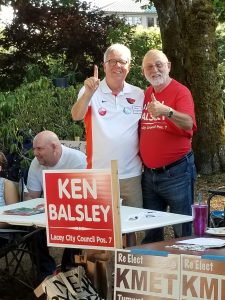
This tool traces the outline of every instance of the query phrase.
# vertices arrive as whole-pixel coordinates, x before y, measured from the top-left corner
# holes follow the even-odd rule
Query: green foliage
[[[141,63],[144,53],[150,48],[154,47],[159,48],[161,44],[159,30],[153,29],[144,30],[127,25],[121,20],[115,16],[104,16],[102,11],[95,10],[91,10],[89,5],[84,2],[67,0],[51,1],[45,1],[29,0],[23,1],[15,0],[10,2],[16,10],[16,14],[12,24],[5,28],[3,37],[0,41],[0,46],[4,47],[4,51],[8,51],[6,55],[0,55],[1,66],[0,75],[0,90],[6,90],[13,89],[23,82],[31,82],[38,79],[42,76],[46,76],[51,78],[66,76],[70,84],[75,84],[82,81],[92,73],[93,68],[93,64],[101,65],[104,51],[111,43],[118,42],[125,44],[131,48],[133,58],[132,63],[132,68],[128,78],[131,83],[144,87],[147,85],[141,73]],[[101,70],[99,75],[104,75]]]
[[[219,72],[221,83],[221,84],[223,91],[223,95],[224,111],[225,113],[225,23],[220,23],[222,24],[219,24],[216,31],[216,35],[218,47],[219,59]]]
[[[217,17],[220,22],[224,22],[225,20],[225,1],[223,0],[212,0],[214,7],[215,13]]]
[[[225,23],[220,23],[217,28],[216,31],[216,35],[218,47],[219,55],[219,63],[221,63],[225,62]]]
[[[66,56],[65,54],[61,54],[57,56],[59,57],[53,57],[49,55],[45,58],[40,58],[36,64],[34,63],[28,64],[25,71],[24,78],[23,82],[32,82],[39,79],[39,78],[43,76],[47,77],[51,79],[60,78],[66,78],[69,85],[75,85],[77,82],[77,78],[79,78],[79,75],[77,70],[77,66],[74,67],[72,63],[68,62],[66,62]]]
[[[24,83],[32,82],[37,80],[45,74],[45,73],[41,67],[40,64],[30,63],[32,64],[28,64],[25,69],[24,79]]]
[[[114,43],[119,43],[124,44],[128,46],[130,45],[134,37],[136,31],[136,27],[123,23],[121,23],[120,26],[115,27],[117,28],[113,28],[113,27],[109,29],[107,39],[107,44],[110,45]]]
[[[101,64],[103,53],[107,45],[106,38],[107,40],[108,31],[120,25],[122,21],[114,16],[104,16],[102,11],[96,10],[91,10],[89,4],[77,0],[73,1],[46,1],[28,0],[22,1],[18,0],[10,1],[15,11],[15,15],[12,24],[7,25],[3,32],[3,37],[0,41],[0,57],[1,61],[0,78],[0,89],[3,90],[13,89],[23,82],[24,77],[30,65],[37,64],[44,75],[48,76],[47,69],[45,64],[49,57],[58,60],[60,56],[63,57],[64,61],[69,68],[70,76],[72,71],[76,73],[76,81],[82,81],[89,75],[94,63]],[[1,46],[5,51],[9,54],[1,57]]]
[[[18,132],[22,130],[24,134],[34,136],[39,132],[46,129],[53,131],[58,135],[60,139],[74,140],[76,135],[83,138],[84,134],[83,126],[83,122],[73,122],[71,116],[70,110],[73,104],[76,99],[77,91],[80,87],[76,89],[72,86],[65,89],[54,87],[51,80],[43,77],[34,82],[23,84],[13,92],[7,93],[0,93],[0,119],[1,123],[0,134],[0,149],[6,152],[9,151],[18,151],[19,146],[21,143],[21,136],[18,136]],[[16,143],[12,143],[13,140]]]
[[[75,66],[70,62],[66,62],[66,54],[64,53],[55,58],[49,55],[47,57],[45,61],[48,71],[48,77],[50,77],[52,79],[58,78],[62,78],[62,77],[66,78],[69,84],[76,84],[76,78],[79,78],[79,75],[77,69],[77,65]]]
[[[47,56],[46,60],[46,64],[48,67],[50,73],[50,77],[53,79],[54,78],[58,78],[62,77],[67,76],[67,75],[69,71],[69,66],[65,64],[66,57],[65,53],[62,54],[55,58],[50,56],[51,55]]]
[[[145,29],[142,27],[137,27],[135,32],[134,37],[130,46],[131,51],[132,55],[132,65],[130,73],[128,78],[130,82],[144,89],[146,88],[146,85],[149,85],[143,75],[141,70],[142,62],[143,58],[147,51],[154,48],[159,49],[163,48],[162,47],[160,33],[159,29],[151,27],[152,28]]]

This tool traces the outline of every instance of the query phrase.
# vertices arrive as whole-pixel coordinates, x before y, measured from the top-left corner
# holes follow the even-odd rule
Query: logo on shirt
[[[132,98],[126,98],[128,103],[131,104],[135,103],[136,100]]]
[[[99,115],[104,116],[105,116],[107,112],[105,108],[101,107],[101,109],[100,107],[98,111]]]
[[[132,111],[131,108],[127,107],[124,107],[123,112],[126,114],[131,114]]]
[[[132,109],[133,109],[133,113],[136,114],[141,114],[142,112],[142,107],[140,106],[133,106]]]

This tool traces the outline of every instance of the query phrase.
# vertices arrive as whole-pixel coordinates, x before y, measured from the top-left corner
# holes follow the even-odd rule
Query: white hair
[[[117,44],[113,44],[109,47],[107,49],[104,54],[104,62],[106,62],[108,57],[111,52],[116,51],[117,51],[125,55],[126,55],[127,61],[129,64],[131,60],[131,52],[129,48],[122,44],[116,43]]]
[[[163,51],[156,49],[152,49],[148,51],[146,51],[148,52],[144,55],[142,63],[142,68],[143,66],[143,64],[146,58],[148,58],[150,56],[156,57],[154,56],[160,57],[163,62],[168,62],[168,59],[166,55]]]

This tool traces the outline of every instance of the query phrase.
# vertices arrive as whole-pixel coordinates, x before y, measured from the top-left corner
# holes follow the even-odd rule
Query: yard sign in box
[[[118,189],[118,178],[113,180],[113,171],[109,170],[53,170],[44,172],[44,187],[46,203],[47,223],[47,237],[49,246],[85,248],[112,249],[120,245],[120,239],[116,238],[115,233],[121,229],[114,230],[114,223],[120,226],[117,221],[119,219],[118,210],[115,223],[113,212],[115,208],[119,209]],[[113,186],[115,186],[116,191],[113,191]],[[117,187],[113,183],[117,182]],[[117,198],[113,200],[113,195]]]
[[[180,256],[162,251],[146,251],[142,249],[134,249],[130,251],[122,250],[116,250],[115,261],[115,273],[114,296],[114,300],[132,299],[145,300],[178,300],[180,293]]]

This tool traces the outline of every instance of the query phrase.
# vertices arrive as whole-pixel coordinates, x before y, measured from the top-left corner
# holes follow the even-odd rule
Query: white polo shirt
[[[144,94],[142,90],[125,82],[123,90],[117,95],[112,95],[112,92],[104,79],[92,97],[84,120],[86,129],[86,139],[87,143],[86,150],[87,154],[88,168],[100,169],[111,168],[111,160],[118,160],[119,178],[121,179],[130,178],[141,174],[142,163],[138,154],[139,150],[138,125],[141,115],[143,106]],[[78,98],[84,93],[84,86],[79,93]]]
[[[82,169],[86,168],[86,155],[82,152],[78,150],[66,147],[67,146],[62,145],[62,154],[57,164],[56,165],[51,167],[40,165],[36,157],[32,160],[29,170],[28,174],[27,187],[29,190],[42,192],[43,190],[43,178],[42,174],[43,170],[53,170],[74,169]]]

